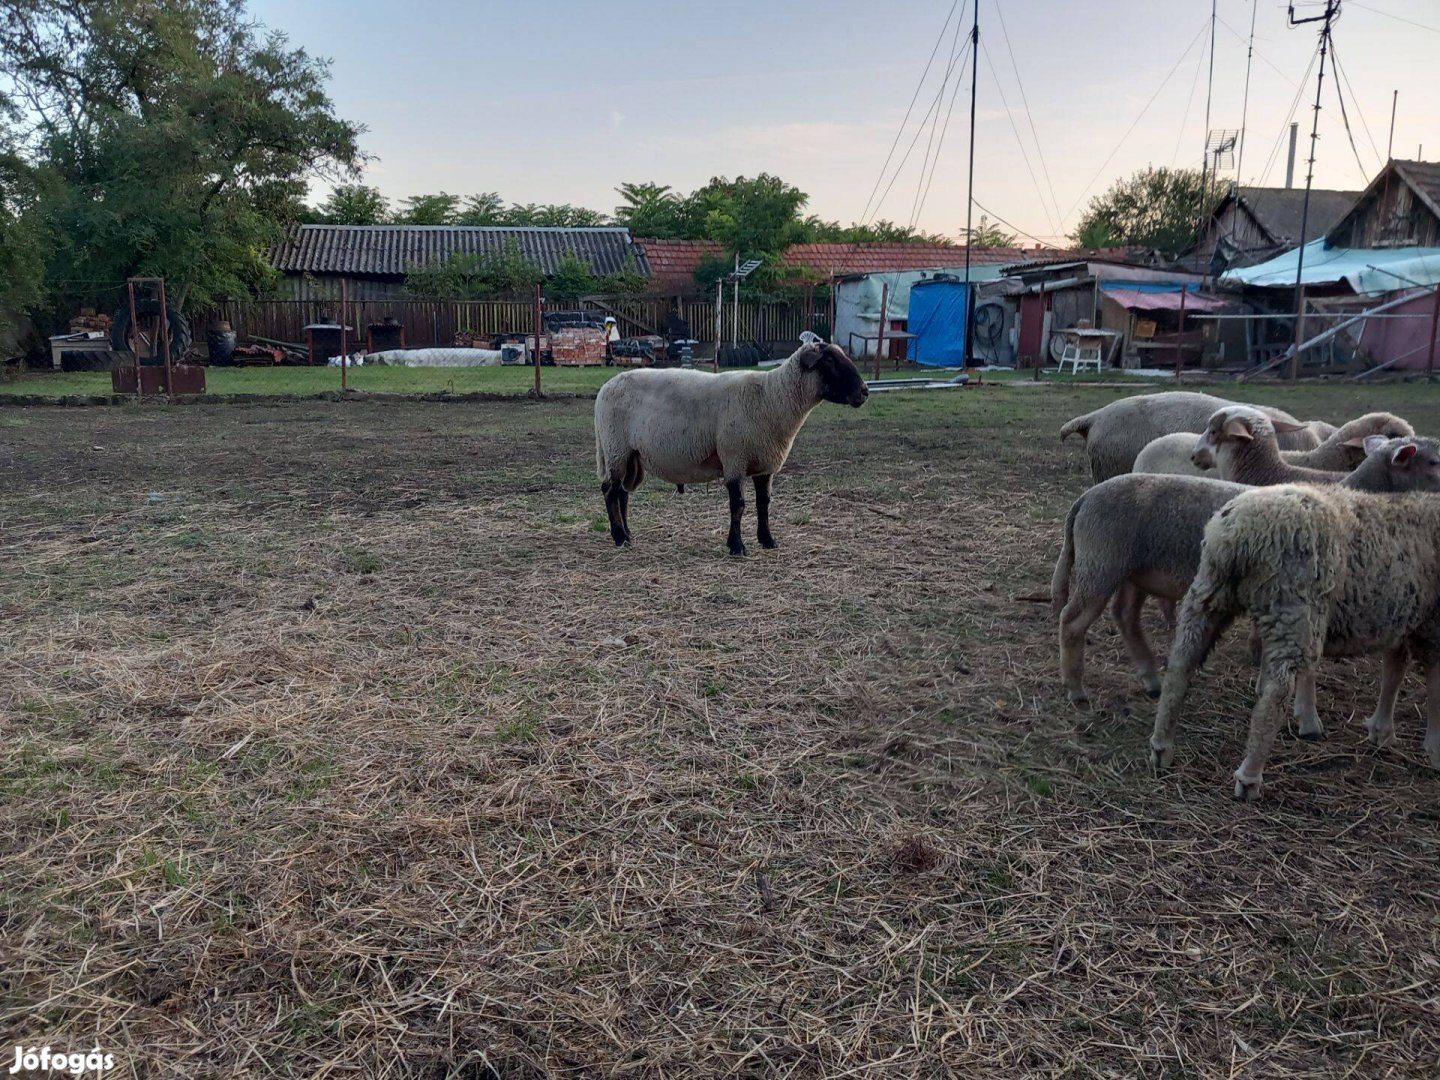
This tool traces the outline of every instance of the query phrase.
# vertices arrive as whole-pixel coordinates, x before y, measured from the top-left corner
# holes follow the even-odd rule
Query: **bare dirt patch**
[[[774,491],[779,551],[728,560],[724,490],[644,488],[632,506],[635,549],[611,547],[595,480],[588,403],[313,405],[14,411],[0,413],[0,530],[10,557],[0,584],[0,1043],[112,1049],[121,1075],[463,1077],[718,1075],[1428,1076],[1440,1057],[1440,781],[1420,753],[1419,686],[1407,683],[1396,747],[1377,754],[1362,739],[1377,674],[1371,663],[1326,665],[1320,687],[1327,742],[1283,741],[1259,806],[1228,799],[1252,677],[1242,634],[1231,636],[1195,689],[1175,773],[1155,781],[1144,766],[1151,710],[1108,627],[1091,635],[1092,712],[1074,713],[1059,690],[1049,607],[1019,598],[1046,592],[1064,510],[1086,482],[1080,451],[1054,442],[1058,424],[1116,392],[1002,389],[875,399],[863,410],[818,411]],[[1328,420],[1384,406],[1440,430],[1440,399],[1426,389],[1257,391]]]

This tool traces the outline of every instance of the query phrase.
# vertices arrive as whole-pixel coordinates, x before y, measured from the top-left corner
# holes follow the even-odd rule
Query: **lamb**
[[[1140,624],[1140,611],[1148,594],[1174,602],[1182,598],[1199,565],[1205,522],[1232,499],[1252,489],[1245,485],[1206,478],[1137,473],[1118,476],[1094,486],[1077,499],[1067,515],[1062,551],[1052,578],[1051,599],[1059,619],[1059,647],[1062,678],[1070,701],[1081,708],[1089,702],[1083,683],[1085,633],[1113,597],[1112,615],[1145,689],[1153,698],[1162,692],[1156,664]],[[1346,488],[1375,492],[1440,491],[1440,444],[1433,440],[1392,440],[1370,436],[1367,460],[1342,482]],[[1295,703],[1302,733],[1318,735],[1322,730],[1314,704],[1313,682],[1306,682]]]
[[[1353,466],[1345,465],[1339,472],[1286,461],[1278,447],[1276,431],[1283,430],[1284,424],[1246,406],[1232,406],[1218,411],[1209,421],[1193,452],[1193,459],[1197,465],[1215,464],[1222,479],[1259,486],[1298,482],[1325,484],[1340,483]],[[1366,433],[1354,436],[1362,451],[1369,435],[1400,439],[1415,434],[1409,424],[1387,414],[1370,414],[1377,419],[1366,423],[1355,422],[1355,430]],[[1330,455],[1320,455],[1320,460],[1328,460]]]
[[[1440,770],[1440,550],[1433,541],[1440,528],[1440,500],[1415,491],[1386,497],[1344,488],[1294,484],[1247,491],[1226,505],[1206,526],[1200,566],[1184,600],[1151,739],[1151,761],[1158,771],[1172,765],[1178,717],[1194,674],[1223,630],[1242,612],[1251,615],[1264,645],[1259,686],[1251,715],[1245,756],[1234,774],[1236,798],[1254,801],[1261,796],[1264,768],[1275,739],[1277,706],[1296,678],[1310,678],[1320,657],[1382,654],[1384,662],[1380,700],[1366,727],[1371,741],[1381,747],[1393,739],[1393,708],[1405,667],[1412,655],[1424,671],[1427,689],[1427,731],[1424,743],[1431,765]],[[1419,479],[1440,484],[1440,445],[1429,439],[1389,441],[1380,451]]]
[[[1078,433],[1085,441],[1093,478],[1097,482],[1130,471],[1139,452],[1154,438],[1170,433],[1201,430],[1209,417],[1218,409],[1235,403],[1206,394],[1175,391],[1125,398],[1067,422],[1060,430],[1061,440]],[[1282,437],[1281,446],[1287,449],[1313,449],[1334,429],[1324,424],[1325,435],[1319,434],[1318,421]],[[1262,407],[1262,412],[1284,421],[1298,424],[1294,417],[1278,409]]]
[[[727,545],[731,556],[747,554],[741,535],[744,479],[753,477],[759,541],[764,548],[777,547],[769,522],[770,479],[783,466],[796,436],[812,410],[823,401],[860,407],[868,398],[868,386],[853,362],[837,345],[806,344],[776,368],[762,372],[707,373],[691,369],[637,369],[621,373],[602,386],[594,401],[597,467],[614,541],[618,547],[632,542],[628,522],[629,496],[650,472],[677,486],[723,478],[729,493],[730,523]]]
[[[1366,437],[1373,435],[1396,438],[1414,435],[1414,430],[1405,420],[1388,413],[1378,412],[1364,415],[1343,425],[1313,450],[1280,450],[1281,459],[1290,465],[1330,471],[1349,472],[1365,459],[1364,445]],[[1214,465],[1213,456],[1207,460],[1192,458],[1200,434],[1174,433],[1151,440],[1135,459],[1132,471],[1202,476]]]

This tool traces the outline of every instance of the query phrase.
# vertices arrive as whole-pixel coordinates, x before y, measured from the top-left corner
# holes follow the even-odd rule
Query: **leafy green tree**
[[[8,330],[18,324],[25,310],[41,300],[44,272],[44,238],[34,210],[39,195],[33,171],[14,153],[0,151],[0,348],[8,348]]]
[[[623,183],[616,190],[622,200],[621,205],[616,207],[614,214],[616,222],[629,228],[633,236],[665,239],[684,238],[681,200],[668,185],[646,182],[642,183]]]
[[[572,252],[566,252],[557,263],[556,268],[546,282],[545,289],[547,295],[560,300],[574,300],[598,292],[598,281],[592,269],[590,262],[577,256]]]
[[[447,225],[456,223],[460,201],[459,196],[441,193],[412,196],[403,200],[404,207],[394,220],[399,224],[420,225]]]
[[[361,184],[342,184],[335,187],[313,216],[318,223],[340,225],[376,225],[386,223],[389,215],[389,202],[378,189]]]
[[[1193,237],[1203,212],[1201,174],[1198,169],[1145,168],[1111,185],[1108,190],[1090,201],[1071,238],[1078,245],[1089,248],[1123,245],[1134,245],[1157,249],[1170,254],[1178,254]]]
[[[770,174],[763,173],[753,178],[737,177],[733,182],[723,177],[715,178],[691,196],[691,214],[703,214],[704,237],[721,242],[728,251],[743,256],[780,253],[800,235],[799,212],[806,204],[808,196],[797,188]]]
[[[599,212],[566,204],[513,204],[504,212],[502,224],[518,226],[569,227],[577,228],[598,226],[606,223],[606,217]]]
[[[465,201],[464,208],[459,214],[456,220],[457,224],[469,226],[493,226],[505,224],[505,208],[501,196],[495,192],[487,192],[470,196]]]
[[[650,279],[641,273],[633,256],[627,253],[621,269],[598,278],[596,293],[612,296],[629,296],[640,295],[650,291]]]
[[[329,66],[249,19],[240,0],[33,0],[0,4],[0,81],[25,108],[10,111],[13,146],[36,176],[38,197],[25,216],[44,239],[45,271],[49,281],[91,283],[48,296],[48,306],[59,312],[73,305],[78,288],[96,289],[137,274],[166,276],[173,301],[194,306],[262,284],[271,275],[262,254],[302,210],[299,196],[308,178],[342,179],[359,171],[361,128],[337,118],[325,90]]]
[[[1017,234],[1009,233],[1000,228],[989,223],[988,218],[982,215],[980,223],[968,236],[964,227],[960,231],[960,242],[975,248],[1007,248],[1016,246],[1018,242]]]
[[[413,265],[407,269],[406,292],[413,296],[437,299],[456,300],[484,299],[496,297],[527,297],[544,276],[540,268],[528,259],[512,239],[499,250],[482,254],[458,254],[439,264]]]

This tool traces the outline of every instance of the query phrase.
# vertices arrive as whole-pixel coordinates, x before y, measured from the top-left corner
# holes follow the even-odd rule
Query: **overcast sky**
[[[376,157],[365,179],[393,198],[442,190],[458,194],[495,190],[511,202],[569,202],[612,211],[620,182],[653,180],[686,191],[714,176],[774,172],[811,194],[810,211],[847,222],[875,215],[865,209],[937,38],[940,46],[880,190],[885,188],[942,85],[961,8],[967,11],[957,45],[964,51],[971,0],[961,0],[942,40],[952,0],[730,0],[717,6],[656,0],[466,2],[462,0],[251,0],[256,16],[334,63],[332,91],[341,115],[369,126],[363,146]],[[1204,149],[1210,0],[1003,0],[1003,29],[996,0],[979,0],[981,25],[975,199],[1018,229],[1051,242],[1071,230],[1088,197],[1145,164],[1198,166]],[[1315,186],[1359,189],[1385,155],[1393,91],[1399,90],[1394,156],[1440,158],[1440,1],[1346,0],[1334,35],[1359,163],[1341,121],[1333,69],[1326,71]],[[1246,183],[1284,184],[1286,117],[1303,89],[1294,118],[1302,123],[1297,185],[1303,185],[1314,85],[1315,26],[1287,28],[1286,5],[1272,0],[1218,0],[1210,129],[1241,128],[1247,36],[1256,15],[1243,174]],[[927,123],[880,209],[880,216],[952,235],[964,224],[970,71],[967,60],[952,73],[934,132]],[[938,144],[956,83],[960,86],[926,197],[916,197],[928,145]],[[1297,2],[1297,15],[1315,14],[1322,4]]]

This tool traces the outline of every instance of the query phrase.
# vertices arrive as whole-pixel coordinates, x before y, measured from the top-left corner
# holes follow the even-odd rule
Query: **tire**
[[[171,306],[167,309],[172,362],[180,362],[187,355],[192,343],[192,335],[190,325],[178,308]],[[112,322],[111,346],[115,351],[128,353],[130,349],[128,338],[130,334],[130,306],[125,302],[116,312]],[[146,315],[158,318],[161,309],[158,299],[136,299],[135,312],[143,320]],[[163,349],[154,356],[142,358],[140,362],[145,366],[164,366]]]

